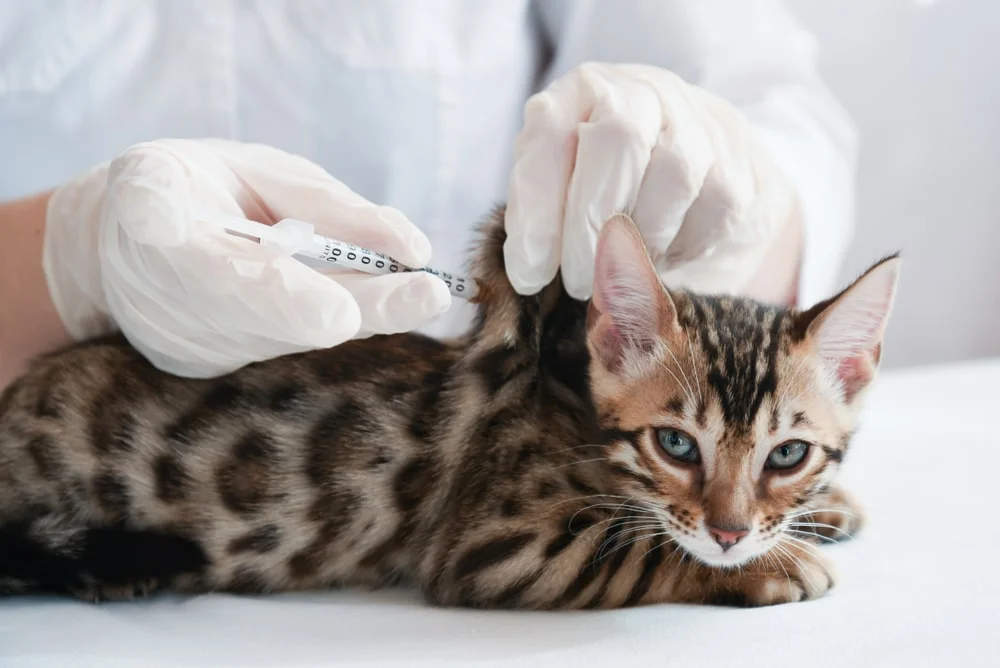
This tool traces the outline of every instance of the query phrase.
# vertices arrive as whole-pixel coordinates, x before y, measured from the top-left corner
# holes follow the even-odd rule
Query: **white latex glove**
[[[96,167],[53,193],[48,209],[43,261],[50,292],[60,316],[74,339],[84,339],[119,328],[154,365],[173,374],[192,377],[214,377],[254,362],[304,350],[332,347],[352,338],[417,329],[449,308],[451,296],[444,282],[424,272],[380,276],[323,274],[274,249],[232,236],[207,221],[222,213],[272,223],[289,216],[315,224],[316,232],[378,250],[416,268],[426,265],[432,253],[428,238],[398,211],[370,203],[309,161],[266,146],[218,140],[165,140],[135,145],[114,160]]]
[[[507,272],[517,292],[534,295],[561,271],[567,291],[578,300],[591,297],[596,244],[601,224],[615,213],[630,212],[642,233],[658,271],[668,285],[712,292],[737,292],[751,280],[776,236],[791,216],[794,199],[792,187],[780,174],[744,117],[727,101],[687,83],[669,71],[650,66],[587,63],[576,68],[527,101],[523,128],[517,138],[506,212],[507,241],[504,248]]]

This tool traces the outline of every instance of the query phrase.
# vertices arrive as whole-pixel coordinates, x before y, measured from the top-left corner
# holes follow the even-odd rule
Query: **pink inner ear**
[[[603,318],[599,326],[594,342],[608,370],[617,371],[624,360],[625,350],[625,342],[618,329],[610,318]]]
[[[846,400],[851,401],[859,391],[865,387],[873,379],[873,367],[866,352],[850,357],[845,357],[839,360],[837,368],[837,375],[843,386]]]
[[[846,399],[850,401],[874,379],[881,359],[883,331],[894,299],[898,264],[898,260],[890,260],[876,266],[835,299],[810,326],[811,333],[815,335],[819,353],[828,371],[834,373],[842,385]]]

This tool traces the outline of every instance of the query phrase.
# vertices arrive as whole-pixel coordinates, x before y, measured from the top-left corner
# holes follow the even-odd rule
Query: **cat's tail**
[[[52,515],[46,515],[32,520],[11,522],[0,525],[0,596],[33,593],[71,593],[79,597],[95,600],[113,597],[103,595],[111,591],[142,590],[165,584],[177,576],[201,573],[210,563],[199,545],[180,536],[121,527],[95,527],[81,526]]]

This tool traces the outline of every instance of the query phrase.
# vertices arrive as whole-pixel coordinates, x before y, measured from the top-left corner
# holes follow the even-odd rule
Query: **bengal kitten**
[[[853,432],[860,401],[879,364],[883,332],[895,291],[899,260],[893,256],[875,265],[848,289],[804,312],[742,299],[663,289],[632,220],[618,215],[604,226],[597,246],[593,300],[585,304],[568,297],[558,279],[535,297],[518,296],[504,274],[502,208],[487,222],[473,272],[481,288],[478,319],[465,338],[444,343],[416,334],[381,336],[259,363],[214,380],[181,379],[156,370],[121,338],[93,340],[39,360],[0,398],[0,586],[8,593],[69,592],[89,600],[128,598],[157,588],[190,593],[213,591],[260,593],[414,582],[432,605],[498,608],[607,608],[666,602],[765,605],[816,598],[833,586],[832,569],[810,539],[850,535],[858,529],[860,512],[833,483]]]

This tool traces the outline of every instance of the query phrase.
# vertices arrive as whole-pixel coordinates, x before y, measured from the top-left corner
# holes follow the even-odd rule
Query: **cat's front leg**
[[[719,569],[704,567],[701,574],[691,574],[687,580],[679,582],[673,598],[682,602],[742,607],[761,607],[803,601],[820,598],[835,586],[836,575],[831,562],[813,545],[784,542],[776,548],[756,559],[750,565],[737,569]]]

